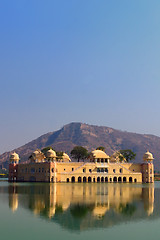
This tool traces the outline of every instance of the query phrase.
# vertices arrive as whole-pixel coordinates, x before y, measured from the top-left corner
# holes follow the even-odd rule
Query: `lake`
[[[58,183],[54,184],[44,183],[9,183],[0,179],[0,230],[1,238],[6,240],[10,239],[14,240],[25,239],[74,239],[124,239],[146,239],[158,239],[160,235],[160,182],[155,182],[154,184],[102,183]]]

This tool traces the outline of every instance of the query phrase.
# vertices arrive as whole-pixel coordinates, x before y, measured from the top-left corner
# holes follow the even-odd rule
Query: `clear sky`
[[[160,135],[160,5],[160,0],[152,0],[61,0],[0,0],[0,153],[11,150],[32,140],[47,132],[57,130],[68,123],[76,121],[91,124],[107,126],[122,130]]]

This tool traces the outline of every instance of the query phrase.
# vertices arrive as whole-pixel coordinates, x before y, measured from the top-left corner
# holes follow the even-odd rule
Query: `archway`
[[[78,178],[78,182],[81,182],[82,181],[80,175]]]
[[[101,177],[101,182],[104,182],[104,177]]]
[[[123,182],[126,182],[126,177],[123,177]]]
[[[132,180],[132,177],[129,177],[129,181],[131,184]]]
[[[134,179],[135,184],[137,181],[137,179]]]
[[[117,182],[117,177],[114,177],[113,180],[113,182]]]
[[[91,177],[88,177],[88,182],[91,182]]]
[[[74,182],[75,182],[75,178],[76,177],[72,176],[71,181]]]
[[[69,182],[69,178],[67,178],[67,182]]]
[[[97,177],[97,182],[100,182],[100,177]]]
[[[110,178],[110,182],[112,182],[112,178]]]
[[[83,182],[86,182],[86,177],[83,177]]]
[[[118,182],[122,182],[122,178],[120,177],[118,177]]]
[[[108,177],[105,177],[105,182],[108,182]]]

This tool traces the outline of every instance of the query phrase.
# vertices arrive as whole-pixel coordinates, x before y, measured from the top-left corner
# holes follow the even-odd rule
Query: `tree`
[[[49,146],[46,147],[41,150],[42,153],[44,153],[44,156],[46,154],[48,150],[52,149],[53,151],[53,148]]]
[[[98,150],[105,151],[105,147],[101,146],[97,147],[96,150]]]
[[[84,160],[85,159],[88,157],[88,153],[87,149],[81,146],[75,146],[71,152],[71,154],[70,152],[71,155],[74,159],[78,160],[78,163],[80,159]]]
[[[134,153],[131,149],[128,149],[124,150],[120,150],[119,152],[123,155],[127,162],[131,161],[131,160],[135,159],[136,155],[136,153]]]
[[[63,157],[63,153],[65,152],[61,151],[56,151],[56,155],[58,159],[61,159]]]

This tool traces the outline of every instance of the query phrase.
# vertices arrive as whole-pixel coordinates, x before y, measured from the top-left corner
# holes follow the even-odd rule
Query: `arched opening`
[[[88,177],[88,182],[91,182],[91,177]]]
[[[112,178],[110,178],[110,182],[112,182]]]
[[[129,181],[131,184],[132,180],[132,177],[129,177]]]
[[[83,182],[86,182],[86,177],[83,177]]]
[[[100,177],[97,177],[97,182],[100,182]]]
[[[75,182],[75,178],[76,177],[72,176],[71,181],[74,182]]]
[[[113,182],[117,182],[117,177],[114,177],[113,180]]]
[[[108,177],[105,177],[105,182],[108,182]]]
[[[135,184],[137,181],[137,179],[134,179]]]
[[[93,178],[93,182],[95,182],[95,178]]]
[[[81,182],[81,177],[79,175],[78,180],[78,182]]]
[[[101,182],[104,182],[104,177],[101,177]]]
[[[122,178],[120,177],[118,177],[118,182],[122,182]]]
[[[67,182],[69,182],[69,178],[67,178]]]
[[[126,182],[126,177],[123,177],[123,182]]]

